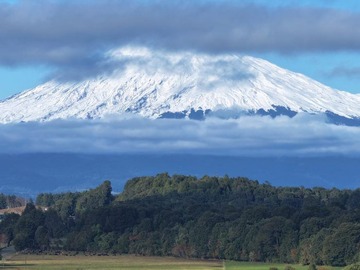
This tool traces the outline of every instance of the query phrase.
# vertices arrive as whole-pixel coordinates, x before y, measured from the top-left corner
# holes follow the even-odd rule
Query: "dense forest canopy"
[[[18,250],[26,249],[37,250],[66,250],[121,254],[126,253],[148,255],[227,259],[236,260],[278,262],[342,266],[358,262],[360,254],[360,190],[348,190],[294,187],[275,187],[267,183],[262,184],[245,178],[213,177],[205,176],[200,179],[190,176],[176,175],[170,176],[165,173],[152,177],[140,177],[129,180],[121,194],[113,196],[110,182],[106,181],[96,188],[85,192],[54,194],[40,194],[35,201],[38,206],[48,207],[46,212],[29,203],[22,216],[8,214],[0,225],[0,232],[5,233]]]

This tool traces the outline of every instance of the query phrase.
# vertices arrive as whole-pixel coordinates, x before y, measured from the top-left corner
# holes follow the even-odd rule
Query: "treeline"
[[[30,204],[21,217],[14,215],[8,215],[0,225],[0,231],[5,232],[18,250],[27,248],[47,250],[58,249],[107,253],[126,253],[146,255],[225,259],[233,260],[278,262],[342,266],[359,261],[360,251],[360,190],[345,190],[317,188],[306,188],[274,187],[267,183],[263,184],[243,178],[215,177],[206,176],[200,179],[189,176],[161,174],[154,177],[140,177],[128,181],[122,193],[116,196],[111,195],[111,185],[108,180],[95,189],[80,193],[40,194],[35,201],[38,206],[49,207],[47,211],[39,210]]]
[[[23,198],[13,195],[8,195],[1,193],[0,194],[0,209],[12,208],[24,206],[26,204],[26,200]]]

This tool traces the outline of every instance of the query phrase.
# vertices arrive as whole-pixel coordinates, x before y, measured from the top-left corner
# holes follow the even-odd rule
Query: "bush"
[[[276,267],[270,267],[269,270],[278,270],[278,268]]]
[[[350,265],[344,268],[344,270],[360,270],[360,263],[357,263]]]
[[[317,270],[316,265],[313,263],[309,265],[308,270]]]
[[[297,270],[293,267],[288,265],[288,266],[285,267],[285,270]]]

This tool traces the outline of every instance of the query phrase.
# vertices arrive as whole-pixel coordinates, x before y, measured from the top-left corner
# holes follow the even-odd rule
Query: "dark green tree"
[[[44,225],[44,216],[41,210],[37,210],[33,203],[28,203],[22,215],[18,220],[14,228],[14,234],[15,236],[14,241],[14,245],[16,250],[22,250],[26,248],[39,248],[35,239],[35,234],[39,226]]]
[[[360,224],[356,223],[343,223],[331,234],[325,239],[324,244],[323,251],[325,258],[325,263],[330,265],[339,266],[344,266],[348,264],[355,263],[357,259],[356,256],[358,252],[359,245],[360,239]]]
[[[5,209],[7,206],[6,197],[5,195],[0,193],[0,209]]]
[[[60,238],[64,236],[67,231],[66,223],[62,220],[58,213],[54,209],[50,209],[44,213],[45,218],[44,222],[44,226],[47,228],[48,234],[50,238]]]
[[[78,212],[85,211],[88,209],[93,209],[106,206],[110,204],[111,203],[113,198],[111,193],[112,191],[111,182],[109,181],[104,181],[100,186],[95,189],[94,189],[87,191],[79,196],[76,203],[76,211]]]
[[[7,214],[5,215],[3,220],[0,223],[0,233],[3,233],[6,237],[8,242],[7,243],[8,247],[9,246],[15,235],[14,232],[15,225],[20,217],[18,214],[10,213],[12,214]]]
[[[35,232],[35,237],[36,246],[44,250],[48,248],[50,243],[49,233],[47,228],[44,226],[38,226]]]

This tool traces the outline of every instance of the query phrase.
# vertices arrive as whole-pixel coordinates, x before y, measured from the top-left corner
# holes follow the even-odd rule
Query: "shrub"
[[[360,270],[360,263],[357,263],[350,265],[344,268],[344,270]]]

